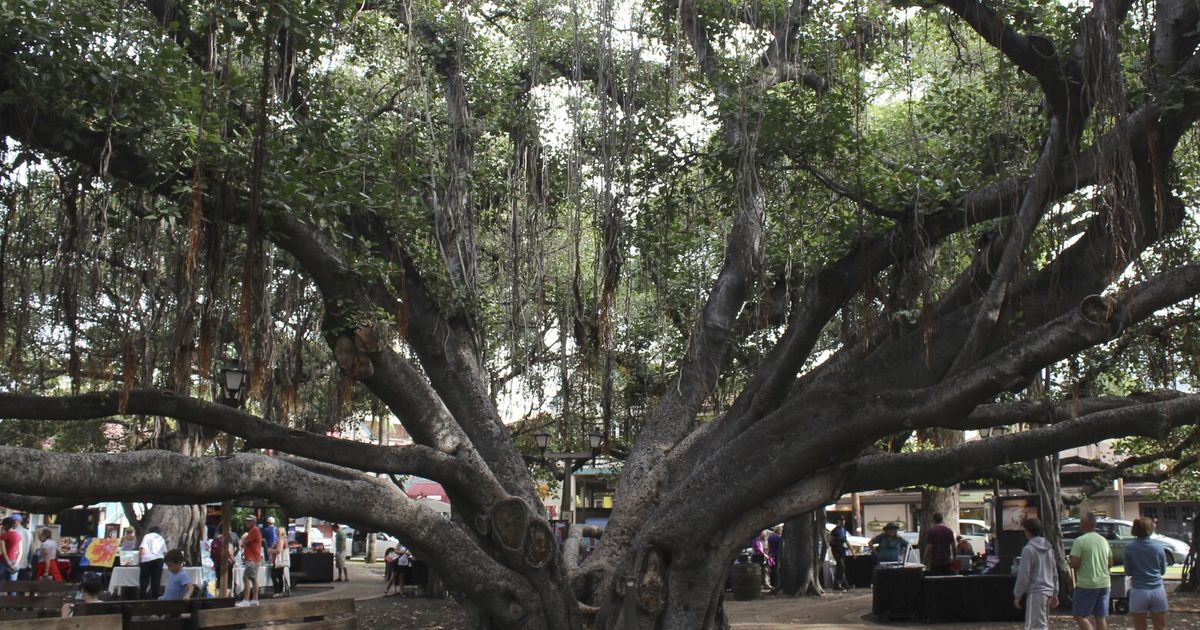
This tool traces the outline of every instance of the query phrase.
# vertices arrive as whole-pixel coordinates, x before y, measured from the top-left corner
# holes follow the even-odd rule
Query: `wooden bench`
[[[67,597],[77,591],[80,586],[76,583],[67,583],[44,580],[24,580],[0,583],[0,620],[17,619],[27,619],[45,617],[60,617],[62,604]]]
[[[232,608],[236,600],[232,598],[201,598],[188,600],[123,600],[74,605],[74,613],[75,617],[102,615],[118,615],[122,620],[124,630],[191,630],[196,627],[197,613],[202,610],[225,608]]]
[[[0,621],[0,630],[122,630],[122,618],[118,615],[88,616],[86,619],[77,617],[33,619],[17,621]]]
[[[196,614],[196,628],[200,630],[223,628],[244,627],[248,624],[270,624],[272,630],[352,630],[356,629],[355,604],[353,599],[272,602],[250,607],[202,610]]]

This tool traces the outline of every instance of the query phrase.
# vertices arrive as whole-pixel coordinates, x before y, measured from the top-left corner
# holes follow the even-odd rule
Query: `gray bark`
[[[820,574],[826,549],[824,509],[801,515],[786,522],[784,526],[779,574],[780,584],[776,586],[787,596],[819,596],[825,592],[820,582]]]

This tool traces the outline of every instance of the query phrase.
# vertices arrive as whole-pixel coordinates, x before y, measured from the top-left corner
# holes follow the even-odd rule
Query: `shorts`
[[[1153,589],[1147,589],[1131,588],[1129,596],[1129,609],[1131,613],[1163,613],[1167,612],[1168,606],[1167,598],[1164,586]]]
[[[261,562],[244,562],[244,579],[248,579],[257,584],[257,578]]]
[[[1077,617],[1108,617],[1110,588],[1076,588],[1073,595],[1073,615]]]
[[[340,554],[334,554],[335,566],[338,568],[344,568],[346,565],[346,557]]]

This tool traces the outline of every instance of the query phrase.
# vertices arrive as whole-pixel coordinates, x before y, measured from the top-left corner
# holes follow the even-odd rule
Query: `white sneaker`
[[[246,607],[250,605],[250,602],[247,600],[241,600],[235,603],[235,607]]]
[[[256,600],[251,600],[248,605],[252,607],[256,607],[259,606],[259,600],[255,599]]]

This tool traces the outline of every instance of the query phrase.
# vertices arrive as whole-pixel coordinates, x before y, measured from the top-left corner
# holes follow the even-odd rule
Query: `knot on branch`
[[[1049,61],[1057,58],[1057,52],[1052,41],[1040,34],[1033,33],[1028,35],[1027,38],[1033,51],[1044,60]]]
[[[1104,326],[1111,320],[1114,309],[1114,303],[1111,299],[1098,295],[1090,295],[1081,302],[1079,309],[1081,317],[1090,323],[1099,326]]]
[[[666,598],[666,564],[662,554],[659,550],[651,548],[644,554],[639,572],[640,576],[637,592],[637,601],[640,608],[648,614],[657,614],[664,606]]]
[[[540,569],[546,566],[554,557],[556,546],[553,530],[547,522],[533,514],[525,502],[515,497],[510,497],[496,503],[491,510],[489,530],[493,539],[511,565],[522,563],[533,569]]]
[[[334,345],[335,356],[340,369],[349,377],[356,380],[361,380],[369,378],[373,375],[374,366],[370,356],[383,351],[383,339],[377,328],[373,326],[360,326],[347,333],[339,335]]]

